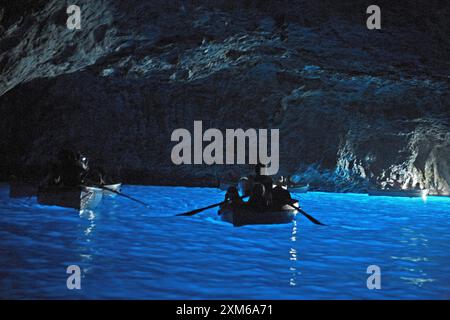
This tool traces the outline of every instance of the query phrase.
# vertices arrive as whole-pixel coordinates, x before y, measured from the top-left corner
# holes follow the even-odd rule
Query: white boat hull
[[[110,189],[117,192],[120,192],[121,186],[122,185],[121,183],[117,183],[117,184],[104,185],[103,187]],[[103,196],[107,196],[114,197],[118,194],[116,193],[105,189],[101,189],[103,190]]]
[[[423,190],[405,190],[387,189],[383,190],[375,189],[369,189],[368,191],[368,195],[371,196],[380,196],[401,197],[426,197],[428,194],[429,190],[425,189]]]
[[[309,185],[305,185],[307,186],[288,186],[288,191],[294,193],[307,193],[309,190]]]

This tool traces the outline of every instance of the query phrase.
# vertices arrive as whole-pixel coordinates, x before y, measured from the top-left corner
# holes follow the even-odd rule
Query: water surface
[[[175,214],[221,201],[224,193],[217,189],[199,188],[124,186],[123,192],[148,202],[150,209],[121,197],[105,198],[100,207],[94,211],[79,213],[71,209],[42,206],[33,199],[9,199],[7,185],[0,185],[0,298],[56,298],[205,299],[450,299],[450,238],[449,227],[450,197],[429,197],[425,202],[421,199],[375,197],[359,194],[339,194],[315,192],[297,195],[304,210],[329,226],[316,226],[300,215],[293,224],[280,225],[235,227],[219,220],[214,209],[189,217],[174,217]],[[81,290],[68,290],[66,286],[66,267],[73,264],[79,265],[82,271]],[[366,272],[369,265],[378,265],[381,270],[381,290],[368,290],[366,283],[368,276]]]

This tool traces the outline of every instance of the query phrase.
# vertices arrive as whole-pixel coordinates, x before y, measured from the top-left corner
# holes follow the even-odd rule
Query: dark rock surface
[[[373,176],[387,178],[399,174],[403,183],[418,182],[437,194],[450,194],[450,18],[450,9],[446,1],[421,1],[393,4],[389,1],[377,1],[382,10],[382,30],[367,31],[365,10],[373,1],[175,1],[101,0],[77,1],[82,11],[82,30],[74,31],[66,29],[67,5],[64,1],[17,1],[0,4],[5,10],[0,30],[0,176],[5,180],[10,174],[39,175],[58,148],[65,146],[83,150],[95,162],[105,167],[112,177],[130,183],[213,185],[220,179],[228,180],[248,172],[250,166],[173,165],[169,156],[174,143],[169,140],[175,128],[193,129],[193,120],[203,120],[204,128],[280,128],[280,174],[291,174],[319,190],[348,191],[364,191]]]

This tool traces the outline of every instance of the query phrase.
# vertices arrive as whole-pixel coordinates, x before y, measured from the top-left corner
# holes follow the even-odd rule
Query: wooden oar
[[[304,211],[300,208],[290,203],[287,204],[301,213],[312,222],[315,224],[319,225],[326,226],[326,225],[317,220],[313,217]]]
[[[134,201],[146,206],[148,209],[150,206],[150,205],[140,200],[128,195],[110,188],[101,185],[95,184],[93,184],[94,187],[102,189],[119,195]]]
[[[230,201],[231,200],[226,200],[219,203],[213,204],[206,207],[197,209],[187,212],[175,215],[178,216],[191,216],[203,211],[209,209],[222,205]],[[239,198],[242,199],[248,197],[248,195],[244,195]]]

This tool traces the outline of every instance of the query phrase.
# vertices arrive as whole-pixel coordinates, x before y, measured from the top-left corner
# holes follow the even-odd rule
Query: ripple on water
[[[248,226],[236,228],[219,220],[215,208],[191,217],[176,217],[175,214],[222,201],[224,193],[218,189],[200,188],[124,186],[123,191],[150,204],[150,209],[121,197],[105,198],[99,209],[79,213],[73,210],[38,205],[35,199],[9,200],[7,187],[1,186],[0,194],[0,298],[83,298],[218,299],[233,298],[262,299],[341,299],[346,298],[383,299],[420,299],[425,298],[448,299],[450,276],[448,266],[450,247],[449,222],[450,202],[448,198],[429,197],[426,202],[416,199],[403,199],[383,197],[370,197],[359,194],[338,194],[314,192],[296,195],[300,199],[303,209],[329,226],[323,227],[314,225],[300,215],[293,224],[270,226]],[[65,268],[70,264],[79,264],[83,271],[82,290],[77,292],[67,290]],[[380,266],[382,277],[382,290],[367,290],[367,267],[373,264]]]

